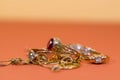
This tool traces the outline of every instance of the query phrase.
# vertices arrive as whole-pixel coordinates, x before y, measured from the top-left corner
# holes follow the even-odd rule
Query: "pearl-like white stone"
[[[95,63],[102,63],[102,58],[100,57],[98,57],[95,59]]]
[[[69,47],[79,52],[80,52],[80,50],[82,46],[78,44],[73,44],[69,45]]]

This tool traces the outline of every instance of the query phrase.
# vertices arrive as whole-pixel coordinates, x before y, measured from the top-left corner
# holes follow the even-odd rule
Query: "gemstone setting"
[[[78,44],[73,44],[69,45],[69,47],[79,52],[80,52],[80,50],[82,46]]]
[[[91,48],[82,47],[80,51],[83,55],[87,55],[87,56],[91,55]]]
[[[97,57],[96,59],[95,57],[95,63],[102,63],[102,58],[101,57]]]
[[[91,49],[92,48],[81,46],[83,45],[76,44],[72,44],[70,45],[69,46],[69,47],[75,50],[84,55],[90,55]]]
[[[50,50],[51,50],[51,49],[54,45],[54,40],[55,39],[51,38],[48,43],[47,45],[47,49]]]
[[[31,61],[35,59],[36,58],[36,54],[34,52],[30,52],[28,56],[30,60]]]
[[[48,43],[47,45],[47,49],[50,50],[56,45],[57,45],[61,44],[59,39],[57,38],[51,38]]]

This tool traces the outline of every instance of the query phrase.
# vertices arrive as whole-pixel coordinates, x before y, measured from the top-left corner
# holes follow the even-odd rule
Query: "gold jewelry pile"
[[[52,70],[53,71],[58,71],[62,69],[71,69],[78,68],[80,66],[80,62],[83,60],[88,61],[90,63],[98,64],[105,63],[109,60],[109,57],[106,55],[100,53],[95,50],[88,47],[83,46],[78,44],[72,44],[66,45],[62,44],[60,40],[58,39],[60,38],[51,38],[49,41],[46,49],[30,49],[28,55],[28,60],[23,60],[20,58],[13,58],[8,61],[0,61],[0,66],[6,66],[10,64],[16,65],[21,64],[21,65],[30,64],[40,65],[40,66],[48,68]]]

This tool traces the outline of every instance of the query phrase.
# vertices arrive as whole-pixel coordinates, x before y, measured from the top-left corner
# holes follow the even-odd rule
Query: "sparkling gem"
[[[47,49],[50,50],[56,45],[57,45],[61,44],[60,40],[57,38],[51,38],[48,43],[47,45]]]
[[[100,57],[98,57],[95,59],[95,63],[102,63],[102,58]]]
[[[88,48],[84,47],[82,47],[80,50],[81,53],[85,55],[90,55],[91,49],[91,48],[86,47]]]
[[[36,57],[34,52],[30,52],[29,54],[29,58],[30,60],[34,60],[35,58]]]
[[[47,45],[47,49],[51,50],[50,49],[54,46],[54,40],[55,39],[51,38],[48,43]]]
[[[92,48],[81,46],[83,45],[76,44],[72,44],[70,45],[69,46],[69,47],[79,52],[84,55],[90,55],[91,49]]]

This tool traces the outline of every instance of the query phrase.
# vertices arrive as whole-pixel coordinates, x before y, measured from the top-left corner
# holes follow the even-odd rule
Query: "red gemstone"
[[[50,50],[53,48],[54,44],[54,40],[55,39],[51,38],[48,43],[47,45],[47,49]]]

